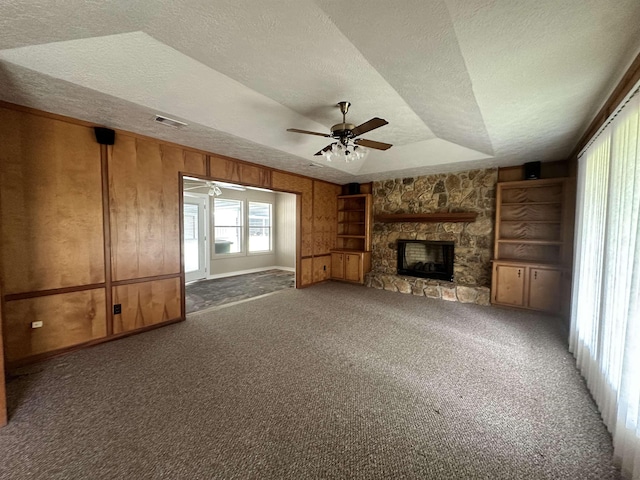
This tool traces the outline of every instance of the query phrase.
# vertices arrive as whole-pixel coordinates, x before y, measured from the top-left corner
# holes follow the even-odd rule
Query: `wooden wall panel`
[[[5,302],[4,309],[5,354],[9,362],[16,361],[31,356],[69,347],[93,340],[106,337],[106,320],[105,289],[95,289]],[[43,326],[35,329],[30,327],[32,321],[43,321]]]
[[[300,276],[301,286],[307,286],[313,283],[313,258],[303,258],[300,263],[300,267],[301,271]]]
[[[266,168],[235,161],[234,160],[212,155],[210,158],[210,176],[214,178],[231,182],[257,186],[267,188],[271,188],[271,170]]]
[[[100,149],[90,128],[17,111],[0,108],[0,194],[1,198],[0,223],[0,238],[3,245],[2,255],[4,294],[9,294],[102,283],[105,279],[104,272],[102,192]]]
[[[180,277],[125,285],[113,287],[113,304],[122,304],[122,313],[114,316],[114,334],[130,331],[181,317],[181,307],[182,295]]]
[[[331,255],[324,255],[324,256],[313,257],[313,282],[319,282],[327,280],[331,277]]]
[[[178,273],[181,267],[179,225],[179,189],[178,172],[184,169],[183,149],[119,134],[114,146],[110,148],[109,157],[110,217],[113,280],[117,281]]]
[[[206,165],[207,160],[207,156],[203,154],[198,153],[187,150],[182,150],[183,160],[183,167],[182,171],[185,173],[197,175],[206,176],[207,172]]]
[[[6,392],[4,358],[4,343],[3,330],[0,321],[0,427],[6,425],[8,417],[7,418],[6,397]],[[2,318],[2,301],[0,300],[0,318]],[[2,289],[0,283],[0,299],[2,298]],[[0,249],[3,247],[0,243]]]
[[[342,191],[340,186],[320,181],[314,181],[313,194],[313,256],[330,254],[331,249],[335,248],[336,244],[337,226],[337,197]]]
[[[562,177],[570,176],[570,164],[566,161],[555,161],[553,162],[542,162],[540,178],[544,179]],[[498,168],[498,182],[520,181],[525,180],[524,165],[519,166],[503,167]]]
[[[300,227],[301,233],[301,257],[313,256],[313,181],[308,178],[276,171],[272,173],[272,189],[288,192],[301,193],[301,223]]]

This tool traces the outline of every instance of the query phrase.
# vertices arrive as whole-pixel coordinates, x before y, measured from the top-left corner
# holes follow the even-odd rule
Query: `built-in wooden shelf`
[[[528,202],[504,202],[500,205],[505,206],[512,206],[533,205],[562,205],[562,203],[557,201],[541,201],[533,202],[535,201],[532,201]]]
[[[477,212],[440,212],[438,213],[428,213],[406,214],[382,214],[375,216],[375,221],[384,223],[403,222],[474,222],[477,216]]]
[[[521,224],[519,223],[534,224],[559,224],[563,223],[559,220],[532,220],[522,219],[520,220],[502,220],[501,223],[516,223]]]
[[[542,240],[532,240],[513,238],[515,239],[500,239],[496,241],[499,243],[519,244],[528,245],[563,245],[564,241]]]
[[[360,239],[364,239],[367,237],[364,235],[356,235],[342,234],[338,234],[337,237],[340,238],[353,238]]]

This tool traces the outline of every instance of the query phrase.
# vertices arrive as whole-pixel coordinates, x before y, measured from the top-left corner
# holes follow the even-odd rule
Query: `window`
[[[198,209],[197,205],[184,204],[184,240],[186,241],[197,240]]]
[[[271,251],[271,247],[272,209],[272,205],[267,203],[252,202],[248,202],[249,206],[248,210],[249,212],[249,239],[248,252],[266,252]]]
[[[613,436],[614,460],[621,468],[624,478],[640,478],[640,350],[640,93],[636,93],[619,111],[579,159],[578,178],[578,196],[570,348],[574,355],[606,425]]]
[[[242,252],[243,216],[243,201],[217,198],[214,198],[214,254],[229,254]]]
[[[272,251],[272,204],[264,202],[257,202],[242,200],[215,198],[213,212],[214,240],[214,254],[219,255],[249,253],[263,253]]]

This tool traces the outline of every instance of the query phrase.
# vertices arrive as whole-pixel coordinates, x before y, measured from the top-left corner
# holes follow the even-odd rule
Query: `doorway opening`
[[[185,304],[187,313],[295,287],[297,202],[296,195],[287,193],[223,182],[204,180],[192,177],[183,177],[183,184],[183,247],[185,275]]]

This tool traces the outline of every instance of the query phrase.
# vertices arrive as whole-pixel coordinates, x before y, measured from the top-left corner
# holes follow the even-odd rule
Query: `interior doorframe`
[[[211,234],[210,229],[210,211],[211,207],[208,195],[200,193],[183,192],[181,204],[183,219],[182,217],[183,229],[184,227],[184,211],[185,197],[192,197],[203,201],[204,206],[202,231],[199,233],[204,233],[204,245],[202,253],[203,254],[204,270],[204,276],[198,279],[191,280],[187,280],[188,273],[185,265],[185,281],[193,281],[201,279],[206,279],[210,273],[211,267],[211,257],[209,249],[210,239]],[[183,262],[185,253],[183,245]],[[184,232],[181,240],[184,242]],[[200,250],[200,242],[198,247]]]
[[[237,185],[246,186],[254,186],[242,182],[219,179],[210,175],[209,166],[207,166],[207,171],[208,175],[204,175],[180,172],[178,176],[179,180],[179,215],[180,249],[182,290],[181,306],[183,318],[186,318],[186,301],[184,255],[183,239],[184,235],[184,220],[183,216],[184,208],[184,177],[186,176],[199,179],[205,181],[217,181],[233,183]],[[295,289],[305,288],[302,284],[302,261],[301,256],[302,234],[302,193],[299,192],[277,189],[269,187],[269,190],[280,193],[285,193],[295,195],[296,199],[296,210],[295,215],[296,221],[295,232],[296,230],[295,251]],[[207,251],[207,255],[210,263],[210,253]],[[212,232],[208,232],[211,237]],[[208,226],[211,227],[210,221]]]

